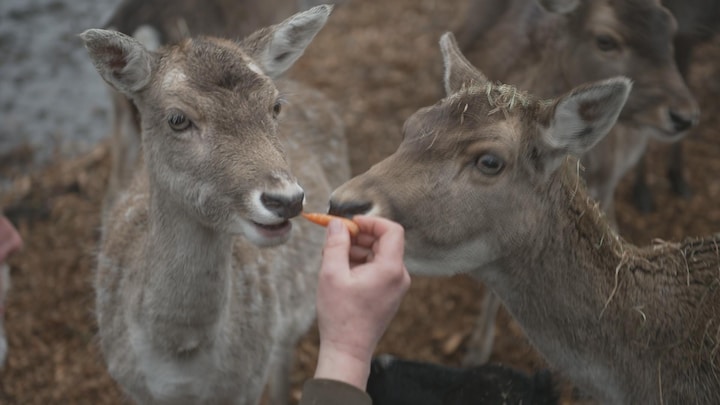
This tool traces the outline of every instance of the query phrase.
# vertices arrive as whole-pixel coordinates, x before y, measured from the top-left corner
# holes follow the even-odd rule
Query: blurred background
[[[3,167],[11,164],[23,168],[37,167],[46,164],[56,157],[71,157],[90,150],[108,131],[110,102],[104,84],[95,71],[77,37],[84,29],[98,26],[109,17],[120,0],[76,1],[38,0],[27,1],[7,0],[0,3],[0,107],[0,161]],[[3,176],[3,187],[7,187],[7,177]]]

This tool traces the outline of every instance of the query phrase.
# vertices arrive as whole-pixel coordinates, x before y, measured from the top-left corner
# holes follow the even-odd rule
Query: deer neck
[[[232,266],[232,237],[217,231],[203,224],[183,206],[157,187],[151,187],[150,198],[149,233],[145,248],[147,265],[146,286],[141,310],[148,317],[151,324],[161,328],[177,328],[190,330],[214,324],[221,315],[223,305],[228,298],[230,277]]]
[[[612,340],[624,336],[612,328],[620,328],[603,312],[613,293],[616,277],[615,270],[628,250],[634,248],[622,240],[608,225],[596,204],[588,198],[583,186],[575,173],[574,166],[562,168],[574,173],[557,174],[550,182],[541,221],[533,231],[529,241],[517,251],[512,252],[483,278],[499,295],[508,309],[524,328],[535,345],[557,366],[566,366],[561,363],[589,364],[589,358],[613,346]],[[614,300],[623,300],[617,296]]]

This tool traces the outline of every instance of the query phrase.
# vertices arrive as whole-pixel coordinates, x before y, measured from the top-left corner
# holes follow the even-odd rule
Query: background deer
[[[249,0],[125,0],[118,7],[103,26],[108,29],[118,31],[134,37],[150,50],[155,50],[162,44],[175,43],[193,36],[206,35],[227,38],[243,38],[257,30],[279,22],[296,12],[320,4],[312,0],[265,0],[261,1]],[[104,212],[115,200],[119,192],[129,185],[141,154],[140,149],[140,122],[137,109],[129,98],[111,88],[111,98],[113,109],[111,140],[113,145],[111,149],[112,168],[104,203]]]
[[[396,152],[333,192],[330,211],[344,216],[365,213],[391,218],[405,226],[406,244],[405,264],[412,273],[441,276],[467,272],[492,287],[544,357],[582,389],[604,404],[666,403],[718,403],[720,399],[720,320],[717,309],[720,305],[720,236],[640,247],[625,242],[609,224],[588,194],[579,175],[579,163],[566,155],[581,156],[602,140],[614,125],[630,92],[631,84],[627,78],[615,78],[584,85],[554,99],[537,100],[508,85],[493,84],[464,58],[450,33],[441,38],[447,97],[433,106],[419,110],[405,122],[403,140]]]
[[[332,188],[349,175],[343,129],[331,103],[320,94],[293,82],[272,83],[297,60],[326,21],[332,7],[319,6],[256,32],[239,42],[211,37],[191,38],[151,53],[133,38],[114,31],[89,30],[81,35],[99,73],[111,86],[133,100],[141,118],[143,163],[137,170],[130,188],[121,194],[104,222],[96,279],[96,308],[101,348],[111,374],[131,397],[141,403],[217,403],[256,404],[268,380],[272,404],[288,401],[289,374],[295,343],[311,324],[315,314],[315,289],[323,231],[315,225],[288,221],[300,213],[307,193],[307,209],[321,209]]]
[[[468,51],[468,56],[489,78],[516,86],[539,97],[555,97],[581,84],[622,74],[634,80],[633,89],[613,131],[582,156],[583,173],[590,195],[598,201],[614,225],[614,191],[623,176],[634,167],[645,151],[649,140],[653,138],[667,142],[676,141],[699,120],[699,109],[674,63],[672,46],[676,25],[673,16],[655,0],[610,1],[606,0],[515,0],[504,2],[475,0],[458,35],[461,46]],[[490,295],[483,303],[483,313],[473,336],[468,363],[479,363],[488,360],[492,347],[494,318],[500,303]]]
[[[673,14],[677,22],[678,29],[674,39],[674,45],[675,59],[678,69],[687,82],[688,81],[694,51],[697,46],[712,39],[720,29],[720,2],[709,0],[662,0],[662,4]],[[667,160],[667,173],[671,187],[675,194],[686,197],[690,196],[691,191],[684,174],[683,141],[672,143]],[[636,207],[645,212],[652,211],[655,207],[652,195],[645,181],[645,154],[637,164],[637,175],[634,187],[634,198]]]

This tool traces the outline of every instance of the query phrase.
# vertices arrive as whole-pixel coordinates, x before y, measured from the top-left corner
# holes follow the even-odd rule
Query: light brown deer
[[[193,36],[207,35],[228,38],[243,38],[261,28],[278,23],[294,13],[319,4],[313,0],[190,0],[125,0],[117,8],[103,26],[107,29],[118,31],[134,37],[150,50],[156,50],[161,44],[176,43]],[[140,149],[140,122],[137,109],[127,97],[111,89],[112,112],[111,153],[112,168],[104,203],[103,211],[109,209],[121,191],[129,185],[141,154]]]
[[[586,191],[576,159],[568,159],[568,154],[580,156],[602,140],[618,118],[632,86],[630,80],[620,77],[582,85],[554,99],[536,99],[508,85],[493,84],[464,58],[449,33],[440,42],[444,60],[446,97],[433,106],[419,110],[404,123],[404,139],[395,153],[332,192],[330,213],[348,216],[363,213],[391,218],[405,227],[406,245],[405,262],[410,273],[443,276],[461,273],[472,274],[492,288],[548,362],[603,404],[720,404],[720,236],[640,247],[629,244],[616,233]]]
[[[699,119],[699,109],[677,69],[673,57],[673,36],[676,31],[676,23],[672,15],[656,0],[512,0],[504,2],[488,0],[473,0],[466,20],[459,33],[460,44],[469,51],[468,56],[490,79],[510,84],[540,97],[555,97],[583,83],[623,75],[634,80],[633,90],[612,132],[582,157],[583,173],[590,195],[598,201],[611,222],[615,225],[614,193],[619,182],[641,159],[651,138],[669,142],[678,141]],[[483,304],[483,313],[474,334],[468,363],[481,363],[487,360],[491,352],[494,335],[493,325],[499,302],[489,295]]]
[[[314,320],[316,282],[323,229],[303,222],[292,224],[289,220],[300,213],[307,192],[307,209],[316,210],[325,206],[331,189],[350,175],[342,124],[332,103],[322,95],[297,83],[273,81],[296,61],[327,20],[331,6],[319,6],[253,33],[240,42],[210,37],[191,38],[151,53],[133,38],[114,31],[88,30],[81,35],[99,73],[110,85],[133,100],[141,116],[143,165],[137,168],[131,187],[120,195],[104,223],[96,277],[96,309],[101,348],[111,375],[133,399],[140,403],[183,404],[257,404],[267,381],[272,404],[289,401],[289,373],[295,345]]]

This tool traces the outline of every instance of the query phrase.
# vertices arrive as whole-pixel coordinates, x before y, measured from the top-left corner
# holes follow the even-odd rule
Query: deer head
[[[559,63],[565,78],[570,86],[576,86],[586,82],[621,75],[633,78],[634,86],[620,119],[642,128],[653,137],[663,141],[674,141],[683,136],[685,131],[698,123],[700,111],[697,102],[691,94],[678,70],[674,60],[673,39],[678,27],[672,14],[656,0],[634,0],[624,1],[602,0],[587,1],[569,0],[538,0],[542,7],[565,18],[563,41],[559,45],[562,50]]]
[[[151,52],[134,39],[118,32],[93,29],[81,34],[95,66],[105,82],[132,99],[140,111],[144,160],[154,195],[161,193],[185,212],[207,227],[231,234],[242,234],[260,246],[279,244],[288,239],[291,226],[288,219],[300,213],[305,195],[290,171],[278,138],[278,125],[284,100],[272,81],[292,66],[325,23],[333,7],[319,6],[293,16],[281,23],[258,31],[240,42],[208,37],[194,38]]]
[[[507,255],[519,254],[525,244],[536,243],[536,235],[544,235],[543,228],[549,219],[551,202],[546,198],[552,187],[567,170],[562,170],[568,154],[581,155],[602,139],[616,122],[631,89],[630,80],[620,77],[583,85],[555,99],[538,100],[507,85],[491,83],[460,54],[452,34],[447,33],[440,40],[445,70],[446,97],[433,106],[420,109],[406,121],[403,130],[403,140],[396,152],[364,173],[341,186],[331,196],[330,213],[347,216],[362,213],[390,218],[405,226],[406,244],[406,266],[415,274],[446,275],[476,271],[491,266]]]

